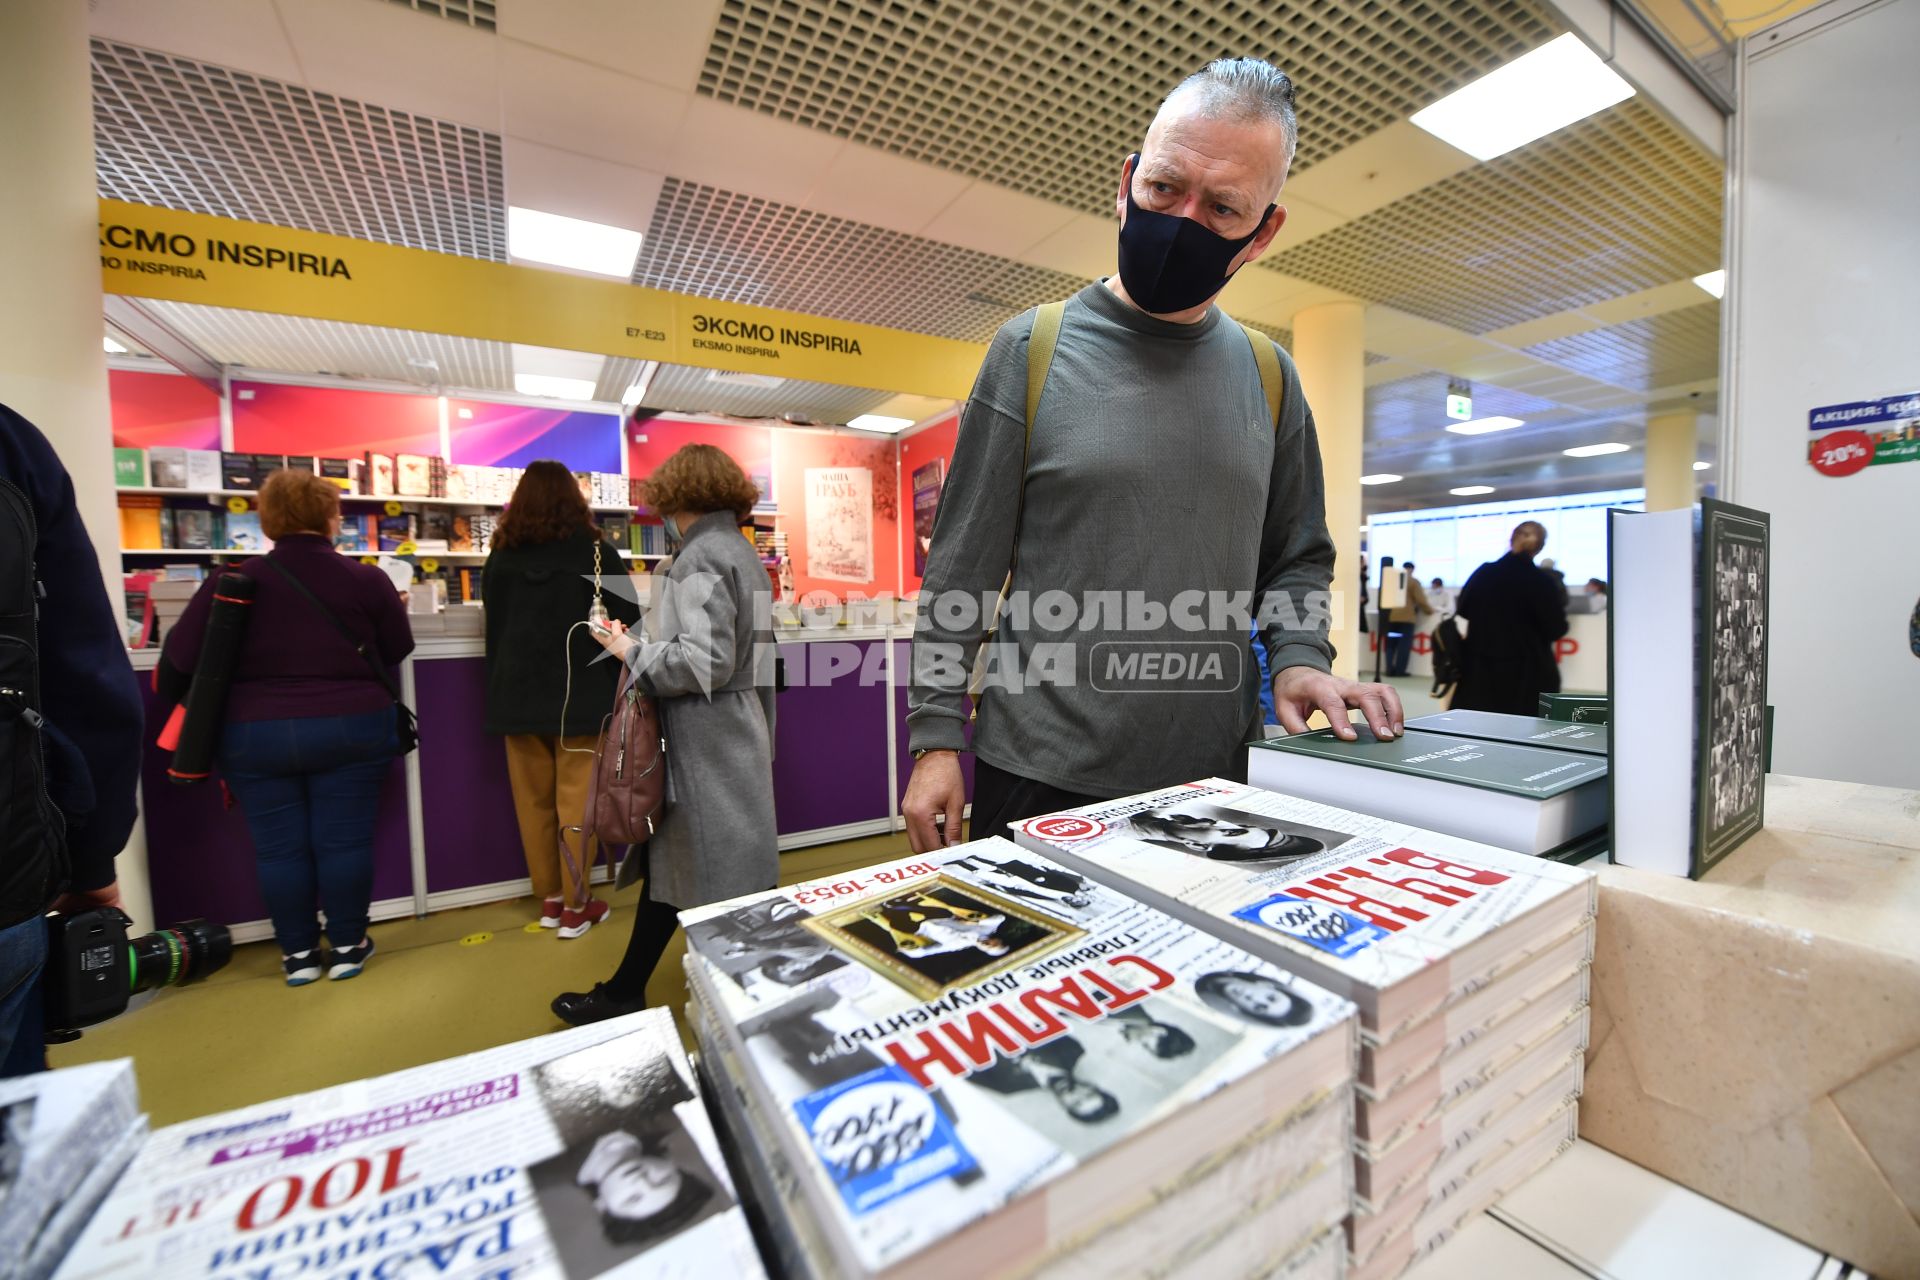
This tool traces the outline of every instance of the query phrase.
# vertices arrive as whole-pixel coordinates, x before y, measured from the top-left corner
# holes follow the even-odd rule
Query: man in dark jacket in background
[[[79,515],[71,480],[44,435],[18,414],[0,405],[0,478],[24,497],[38,542],[30,571],[42,594],[37,603],[37,653],[47,792],[65,824],[63,859],[57,842],[5,842],[0,867],[0,1075],[23,1074],[44,1067],[39,982],[46,949],[45,911],[120,905],[113,860],[129,837],[137,812],[136,794],[141,762],[142,700],[93,547]],[[15,585],[0,582],[0,609],[13,610]],[[10,572],[20,547],[0,546],[0,565]],[[29,813],[27,798],[8,796],[10,815]],[[17,776],[0,776],[0,788],[19,785]],[[14,734],[14,750],[34,738]],[[0,492],[0,503],[12,504],[14,495]]]
[[[1535,521],[1525,521],[1512,532],[1509,554],[1476,569],[1460,592],[1455,613],[1468,621],[1460,681],[1451,707],[1535,716],[1540,693],[1559,691],[1560,681],[1552,643],[1568,632],[1567,616],[1556,581],[1533,562],[1546,543],[1546,529]]]

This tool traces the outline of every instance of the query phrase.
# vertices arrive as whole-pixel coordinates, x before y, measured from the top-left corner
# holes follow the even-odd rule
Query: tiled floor
[[[1404,1275],[1406,1280],[1719,1280],[1868,1280],[1842,1263],[1595,1146],[1581,1142]]]

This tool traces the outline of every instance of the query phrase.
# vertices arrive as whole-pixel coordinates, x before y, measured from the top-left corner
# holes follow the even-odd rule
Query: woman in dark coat
[[[778,859],[772,775],[774,649],[771,628],[772,583],[754,545],[739,532],[757,499],[757,489],[732,459],[712,445],[686,445],[649,477],[644,500],[678,534],[681,544],[649,614],[644,640],[617,623],[597,638],[626,662],[659,703],[667,745],[669,805],[648,847],[646,881],[627,953],[614,977],[585,993],[565,993],[551,1005],[562,1020],[578,1025],[645,1008],[646,983],[672,936],[680,910],[771,888],[778,882]]]
[[[618,549],[601,537],[574,475],[560,462],[541,460],[528,466],[496,531],[483,577],[486,635],[486,732],[504,735],[510,787],[534,896],[540,900],[539,923],[567,939],[582,935],[608,914],[608,903],[593,898],[585,878],[594,860],[594,848],[563,829],[582,823],[598,730],[614,699],[618,671],[591,639],[586,624],[598,581],[609,616],[627,622],[638,620],[637,597]],[[561,839],[568,838],[571,857],[562,856]]]

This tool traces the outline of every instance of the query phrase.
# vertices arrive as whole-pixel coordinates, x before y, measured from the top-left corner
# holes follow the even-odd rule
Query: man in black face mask
[[[903,806],[915,851],[960,842],[968,683],[998,588],[1007,583],[971,744],[976,757],[973,832],[984,837],[1019,819],[1209,776],[1244,777],[1244,743],[1257,729],[1259,677],[1245,645],[1250,615],[1268,650],[1280,723],[1293,733],[1318,709],[1349,739],[1348,707],[1361,708],[1377,737],[1398,736],[1404,715],[1392,689],[1334,678],[1327,635],[1334,550],[1326,530],[1320,456],[1311,412],[1287,353],[1212,305],[1233,274],[1267,249],[1287,216],[1277,201],[1296,144],[1291,82],[1280,70],[1254,59],[1214,62],[1171,93],[1120,178],[1118,272],[1067,300],[1052,347],[1031,311],[998,332],[968,402],[934,530],[916,631],[909,719],[915,766]],[[1277,422],[1266,387],[1283,391]]]

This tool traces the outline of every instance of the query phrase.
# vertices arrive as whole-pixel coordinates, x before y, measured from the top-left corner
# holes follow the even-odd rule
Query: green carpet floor
[[[538,904],[529,898],[373,925],[377,954],[357,979],[286,987],[277,949],[270,941],[236,948],[230,965],[202,983],[157,992],[135,1008],[51,1052],[54,1067],[121,1057],[134,1059],[142,1104],[156,1126],[475,1051],[560,1029],[547,1004],[561,990],[583,990],[612,973],[625,949],[639,888],[612,893],[613,915],[580,939],[565,941],[532,923]],[[782,883],[830,875],[906,854],[904,834],[795,850],[782,856]],[[649,1004],[679,1010],[685,996],[678,934],[648,988]]]

